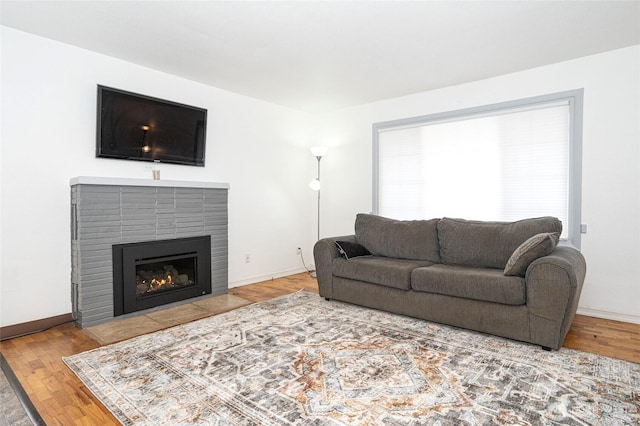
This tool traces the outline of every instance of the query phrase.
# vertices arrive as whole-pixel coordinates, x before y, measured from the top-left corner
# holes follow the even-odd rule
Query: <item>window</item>
[[[373,210],[375,214],[398,219],[425,219],[444,216],[480,220],[513,221],[529,217],[556,216],[563,222],[562,239],[579,248],[580,241],[582,90],[566,92],[451,112],[373,124],[374,155]]]

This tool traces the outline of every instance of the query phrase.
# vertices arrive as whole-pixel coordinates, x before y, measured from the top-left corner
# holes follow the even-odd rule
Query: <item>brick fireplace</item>
[[[73,312],[76,325],[81,328],[106,322],[116,316],[197,297],[224,294],[228,291],[228,184],[221,183],[87,177],[78,177],[71,180],[71,237],[72,261],[71,288]],[[126,279],[133,280],[133,289],[126,290],[137,300],[126,302],[128,307],[124,309],[122,276],[116,271],[122,266],[122,249],[134,259],[127,261]],[[159,246],[159,251],[152,256],[149,251],[151,246]],[[197,244],[198,239],[201,255],[195,255]],[[154,278],[157,284],[145,283]],[[208,246],[203,249],[203,238]]]

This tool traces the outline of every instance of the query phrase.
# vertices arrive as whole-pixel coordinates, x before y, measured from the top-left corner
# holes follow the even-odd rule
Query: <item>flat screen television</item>
[[[207,111],[208,110],[98,85],[97,104],[97,133],[96,156],[110,158],[204,166],[206,133]]]

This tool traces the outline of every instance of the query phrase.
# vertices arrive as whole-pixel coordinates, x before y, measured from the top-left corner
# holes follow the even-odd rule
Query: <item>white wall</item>
[[[584,88],[583,166],[582,222],[588,224],[588,233],[582,237],[582,251],[587,261],[588,270],[578,312],[589,315],[640,323],[640,46],[627,48],[499,77],[337,111],[315,117],[315,127],[323,132],[319,137],[335,141],[323,163],[323,236],[353,233],[354,215],[359,212],[370,212],[372,207],[372,123],[447,111],[580,88]]]
[[[317,143],[331,146],[322,163],[323,182],[321,236],[352,233],[355,213],[371,211],[371,123],[487,104],[577,88],[585,88],[583,163],[583,223],[588,224],[588,234],[583,235],[582,249],[589,265],[579,313],[640,323],[640,45],[505,76],[313,116],[308,115],[7,28],[1,26],[0,187],[0,327],[67,313],[71,311],[70,287],[69,178],[79,175],[151,178],[145,163],[95,158],[96,83],[207,108],[209,112],[206,168],[161,164],[162,179],[230,182],[229,275],[230,287],[303,270],[294,248],[302,246],[307,263],[312,263],[311,246],[315,238],[315,195],[306,185],[315,175],[316,164],[307,147]],[[251,264],[244,263],[244,254],[251,254]]]
[[[0,274],[0,326],[6,326],[70,312],[70,198],[69,179],[76,176],[152,178],[147,163],[95,158],[96,110],[96,85],[101,84],[209,109],[205,168],[161,164],[161,178],[168,179],[230,183],[229,204],[229,279],[232,286],[303,271],[296,247],[302,247],[309,260],[315,235],[313,220],[313,192],[306,186],[315,175],[315,160],[309,152],[309,115],[207,86],[1,26],[1,76],[0,215],[1,219]],[[245,263],[244,254],[251,254],[251,263]]]

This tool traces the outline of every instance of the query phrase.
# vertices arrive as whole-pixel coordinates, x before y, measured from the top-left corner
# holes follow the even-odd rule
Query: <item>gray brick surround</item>
[[[219,183],[80,177],[71,180],[71,257],[72,263],[71,282],[72,304],[76,325],[82,328],[105,322],[113,318],[113,290],[112,245],[117,244],[211,235],[211,261],[212,295],[225,294],[228,290],[228,184]]]

